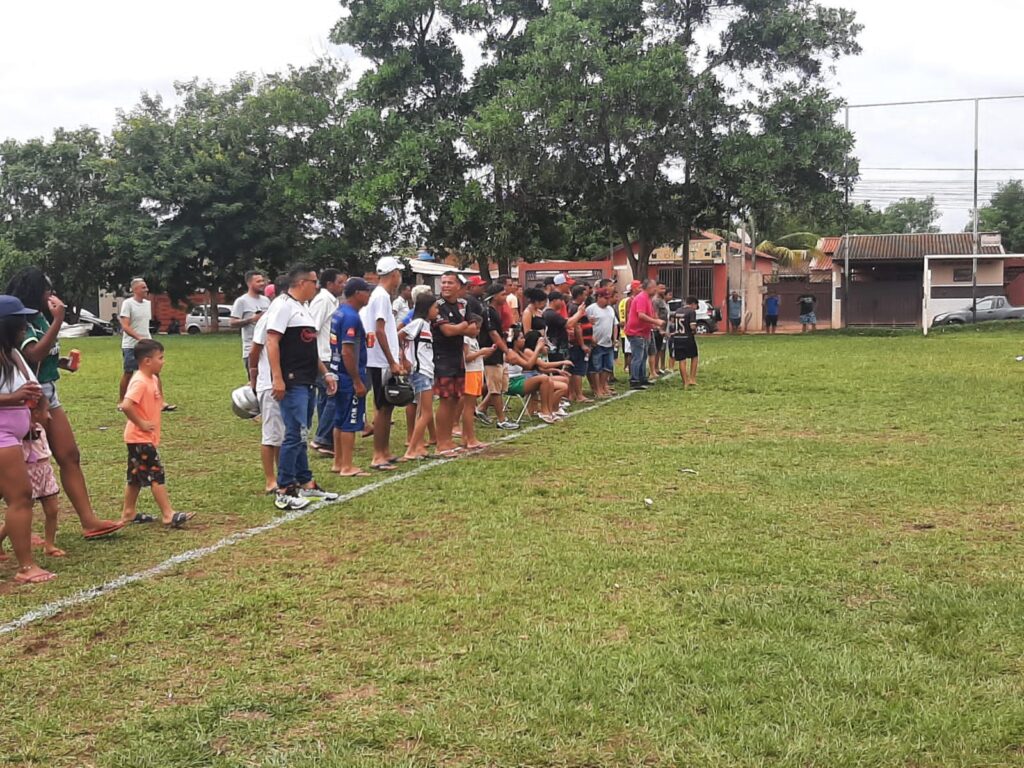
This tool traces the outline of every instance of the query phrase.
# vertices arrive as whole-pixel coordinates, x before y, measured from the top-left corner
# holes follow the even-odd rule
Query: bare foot
[[[370,477],[371,474],[357,467],[353,467],[343,470],[334,470],[342,477]]]
[[[39,584],[56,578],[56,574],[45,570],[35,564],[19,570],[14,579],[15,583],[22,585]]]

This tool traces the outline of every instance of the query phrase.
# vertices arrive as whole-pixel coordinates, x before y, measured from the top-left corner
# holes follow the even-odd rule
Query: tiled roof
[[[831,272],[833,268],[833,261],[832,257],[828,255],[813,258],[810,264],[810,271],[826,271]]]
[[[973,235],[969,233],[943,233],[933,234],[850,235],[848,244],[850,261],[922,261],[926,255],[971,255],[973,251]],[[983,254],[995,255],[1004,253],[1002,246],[983,245],[980,251]],[[847,255],[841,237],[839,248],[833,255],[836,259],[842,259]]]
[[[819,240],[818,249],[827,255],[834,255],[838,250],[842,241],[842,237],[824,237]]]

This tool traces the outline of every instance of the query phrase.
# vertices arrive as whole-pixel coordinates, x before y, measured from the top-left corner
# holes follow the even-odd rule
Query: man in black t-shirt
[[[569,336],[585,313],[586,307],[582,302],[576,313],[566,318],[561,315],[564,307],[564,296],[559,292],[553,291],[548,295],[549,303],[548,309],[543,313],[549,350],[548,358],[550,362],[559,362],[568,360],[569,348]]]
[[[457,272],[448,271],[441,277],[440,286],[441,299],[437,302],[438,314],[432,325],[434,366],[434,379],[433,392],[440,400],[436,416],[437,454],[445,457],[453,455],[456,447],[452,439],[452,429],[455,422],[457,407],[465,386],[464,337],[469,327],[466,317],[466,303],[458,298],[460,285]]]
[[[502,331],[501,308],[507,305],[507,293],[503,284],[495,283],[488,287],[486,294],[487,303],[478,341],[481,348],[494,347],[495,351],[484,360],[485,381],[487,386],[487,394],[479,409],[485,416],[488,406],[493,407],[497,418],[496,426],[500,429],[507,430],[519,429],[519,425],[506,420],[504,408],[503,395],[508,389],[508,376],[504,363],[507,350],[507,343]]]
[[[803,294],[798,299],[799,303],[800,319],[802,326],[802,333],[808,332],[808,326],[810,326],[812,332],[816,330],[816,317],[815,310],[817,298],[810,294]]]

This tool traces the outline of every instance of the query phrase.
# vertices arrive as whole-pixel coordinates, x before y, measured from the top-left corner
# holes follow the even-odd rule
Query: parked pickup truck
[[[976,305],[977,322],[996,320],[1024,319],[1024,307],[1012,306],[1004,296],[988,296],[977,300]],[[958,310],[937,315],[933,320],[933,326],[946,325],[955,325],[975,322],[971,305],[969,304],[965,307]]]

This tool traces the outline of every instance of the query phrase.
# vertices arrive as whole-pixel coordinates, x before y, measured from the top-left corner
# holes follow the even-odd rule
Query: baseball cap
[[[473,275],[468,278],[467,284],[471,286],[481,286],[487,284],[487,281],[478,275]]]
[[[639,280],[634,280],[631,282],[630,289],[632,291],[636,291],[640,289],[643,283]]]
[[[0,318],[12,316],[24,316],[33,315],[37,313],[35,309],[27,309],[17,297],[9,295],[0,295]]]
[[[566,275],[562,274],[558,274],[553,277],[553,283],[556,285],[562,285],[566,284],[567,280]]]
[[[504,286],[497,283],[491,283],[488,287],[485,293],[486,297],[489,298],[495,296],[504,291]]]
[[[344,293],[345,297],[351,297],[356,293],[360,291],[371,291],[372,287],[367,281],[362,278],[356,277],[352,277],[345,283]]]
[[[379,259],[376,265],[376,271],[378,275],[385,275],[397,270],[403,269],[404,265],[399,259],[390,256],[386,256]]]

